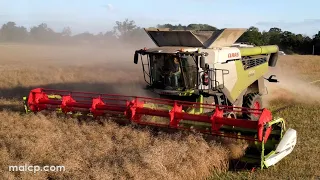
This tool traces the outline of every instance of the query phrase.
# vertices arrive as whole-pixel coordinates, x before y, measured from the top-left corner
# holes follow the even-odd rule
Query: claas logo
[[[233,52],[235,53],[230,53],[228,54],[228,58],[234,58],[239,57],[239,52]]]

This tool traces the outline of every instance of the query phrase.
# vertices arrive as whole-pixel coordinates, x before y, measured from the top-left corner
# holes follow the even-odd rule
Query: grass
[[[320,175],[317,161],[320,155],[318,145],[320,141],[319,118],[318,110],[320,105],[316,103],[308,103],[309,97],[307,93],[314,95],[313,99],[319,98],[316,93],[320,91],[306,82],[320,79],[320,58],[312,56],[281,56],[279,63],[280,69],[291,69],[282,73],[278,68],[274,72],[280,72],[279,79],[285,86],[271,88],[272,94],[269,105],[275,116],[280,116],[287,120],[288,127],[292,127],[298,131],[298,143],[292,154],[275,166],[263,171],[247,172],[227,172],[227,162],[232,153],[232,147],[228,147],[212,142],[207,142],[197,135],[170,135],[162,134],[155,136],[146,130],[137,130],[130,127],[121,127],[109,121],[102,126],[95,122],[91,122],[79,125],[77,121],[70,119],[61,119],[54,116],[32,115],[22,115],[21,97],[27,95],[31,88],[43,87],[74,90],[91,91],[137,95],[150,95],[142,89],[144,84],[140,65],[133,65],[133,55],[134,49],[117,54],[120,50],[115,48],[110,50],[87,47],[64,47],[28,45],[2,45],[0,49],[0,81],[0,109],[0,175],[5,179],[14,179],[19,177],[23,179],[176,179],[250,179],[310,179]],[[66,166],[66,172],[47,173],[9,172],[8,165],[26,164],[39,164],[62,165]],[[303,85],[302,89],[312,89],[312,91],[293,91]],[[288,91],[293,94],[290,98]],[[308,98],[295,98],[299,96]]]

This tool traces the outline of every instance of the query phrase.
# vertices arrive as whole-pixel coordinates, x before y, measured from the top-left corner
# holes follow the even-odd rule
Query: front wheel
[[[262,109],[262,99],[261,95],[258,94],[260,93],[251,93],[244,96],[243,107],[247,108],[256,109]],[[247,119],[256,121],[259,120],[260,114],[261,113],[257,111],[255,114],[255,112],[249,113],[244,113],[244,118]]]

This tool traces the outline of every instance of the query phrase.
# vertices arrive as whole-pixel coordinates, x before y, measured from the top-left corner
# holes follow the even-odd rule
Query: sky
[[[127,18],[135,21],[136,25],[143,27],[150,27],[166,23],[187,25],[191,23],[204,23],[209,24],[218,28],[248,28],[251,26],[255,26],[262,30],[268,30],[272,27],[276,27],[296,33],[300,33],[304,35],[312,36],[320,30],[320,0],[291,1],[287,0],[270,0],[266,1],[252,0],[166,0],[107,0],[0,0],[0,25],[9,21],[14,21],[20,26],[24,26],[28,28],[44,23],[56,31],[60,31],[67,26],[71,27],[73,34],[81,33],[87,31],[94,33],[105,32],[112,29],[116,21],[123,21]]]

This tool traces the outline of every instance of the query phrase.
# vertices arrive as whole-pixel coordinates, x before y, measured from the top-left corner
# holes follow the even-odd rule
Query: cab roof
[[[171,54],[179,52],[181,50],[183,50],[185,52],[193,52],[198,51],[199,48],[194,47],[190,47],[174,46],[166,46],[164,47],[157,47],[146,49],[146,52],[149,53],[166,53]]]

